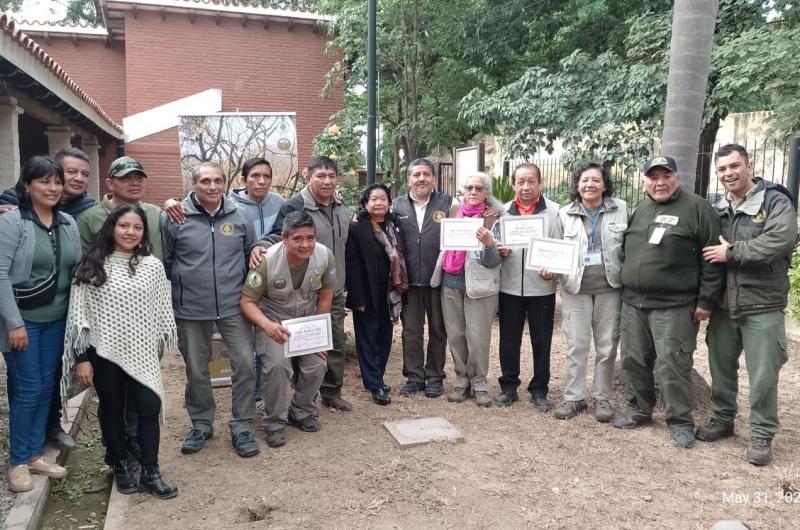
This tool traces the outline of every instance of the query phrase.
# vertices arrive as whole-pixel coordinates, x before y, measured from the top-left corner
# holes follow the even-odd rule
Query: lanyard
[[[591,233],[589,241],[589,251],[591,252],[595,250],[595,240],[596,230],[597,224],[601,213],[605,210],[602,204],[597,208],[594,214],[590,213],[592,212],[581,203],[581,206],[585,213],[589,216],[591,223]]]

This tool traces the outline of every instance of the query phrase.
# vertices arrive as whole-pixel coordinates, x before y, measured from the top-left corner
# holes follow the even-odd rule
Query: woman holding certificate
[[[490,229],[503,211],[502,204],[493,197],[491,191],[492,180],[487,174],[479,172],[469,177],[463,188],[464,194],[462,202],[452,218],[483,218],[483,223],[475,233],[475,237],[482,245],[482,250],[447,250],[448,242],[445,234],[441,253],[431,283],[433,287],[442,286],[442,308],[448,340],[456,374],[456,380],[452,390],[447,397],[450,402],[463,402],[472,393],[478,406],[491,406],[493,400],[489,397],[487,378],[492,324],[497,310],[501,259]],[[495,209],[495,215],[484,216],[489,208]]]
[[[580,253],[577,270],[570,275],[558,275],[562,291],[562,325],[567,341],[567,370],[563,400],[554,411],[554,416],[559,419],[572,418],[587,408],[585,389],[589,348],[593,336],[595,347],[595,369],[593,381],[593,391],[595,400],[594,415],[598,422],[610,422],[615,415],[611,404],[612,382],[619,338],[619,316],[621,305],[621,284],[622,250],[627,222],[627,207],[624,201],[612,198],[613,184],[608,169],[598,163],[587,163],[573,170],[571,203],[560,209],[554,237],[578,242]],[[541,275],[547,279],[554,275],[542,270]]]
[[[393,324],[399,320],[402,304],[402,297],[409,287],[401,245],[402,240],[399,227],[389,210],[391,203],[391,193],[388,187],[380,183],[374,183],[367,187],[362,195],[356,217],[350,225],[346,246],[346,275],[347,295],[346,306],[353,310],[356,350],[364,387],[371,392],[373,400],[377,405],[387,405],[392,402],[388,394],[389,389],[383,379],[392,341]]]

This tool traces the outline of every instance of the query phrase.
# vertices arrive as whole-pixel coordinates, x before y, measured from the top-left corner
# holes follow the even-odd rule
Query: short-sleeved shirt
[[[243,286],[242,293],[249,298],[256,300],[260,299],[265,293],[268,279],[267,260],[262,260],[256,268],[251,269]],[[335,259],[332,252],[328,249],[325,269],[320,278],[322,290],[335,290],[336,286],[335,269]],[[309,259],[303,265],[296,267],[289,267],[292,280],[293,288],[296,290],[300,288],[307,271]]]

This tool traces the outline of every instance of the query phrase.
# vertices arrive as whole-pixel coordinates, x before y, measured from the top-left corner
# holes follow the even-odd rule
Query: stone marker
[[[749,530],[752,528],[740,520],[723,520],[717,522],[712,528],[711,530]]]
[[[399,421],[385,422],[384,425],[389,432],[403,449],[426,444],[435,441],[440,441],[463,442],[464,438],[457,428],[444,418],[440,417],[432,417],[413,420],[403,420]]]

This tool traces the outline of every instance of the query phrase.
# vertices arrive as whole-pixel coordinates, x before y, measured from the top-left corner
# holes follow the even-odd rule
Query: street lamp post
[[[368,85],[367,89],[368,93],[367,141],[367,181],[369,185],[376,181],[377,129],[377,50],[376,25],[376,0],[368,0]]]

